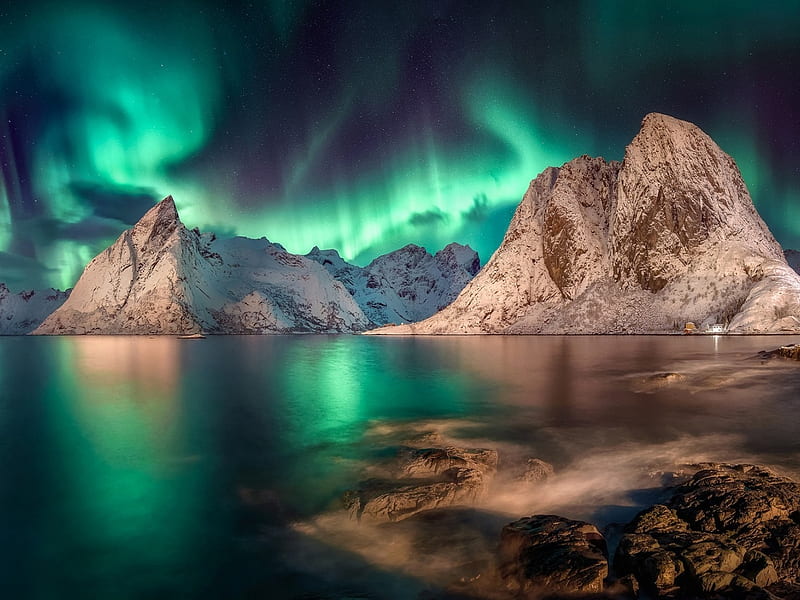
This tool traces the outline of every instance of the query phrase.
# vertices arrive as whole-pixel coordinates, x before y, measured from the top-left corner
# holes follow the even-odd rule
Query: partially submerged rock
[[[424,448],[409,450],[401,464],[401,476],[415,478],[439,475],[453,468],[475,469],[485,473],[496,472],[499,454],[494,450],[484,449],[471,449],[459,448],[450,446],[445,448]]]
[[[686,377],[682,374],[674,372],[661,372],[641,377],[635,381],[633,387],[634,391],[641,393],[651,393],[678,383],[685,381]]]
[[[344,499],[345,506],[352,518],[360,520],[385,521],[399,521],[423,511],[449,506],[476,504],[484,495],[497,467],[497,452],[493,450],[456,448],[451,446],[446,448],[410,449],[404,450],[398,470],[399,479],[391,480],[372,479],[362,482],[358,490],[348,492]]]
[[[545,481],[554,475],[554,469],[552,464],[537,458],[528,458],[524,466],[524,470],[518,477],[519,480],[527,483],[537,483]]]
[[[800,345],[794,344],[789,344],[791,345],[782,346],[776,349],[769,351],[761,351],[758,355],[762,360],[766,360],[778,357],[796,360],[800,360]]]
[[[681,487],[665,505],[655,505],[640,513],[626,528],[615,557],[615,569],[620,576],[632,575],[648,594],[699,596],[753,591],[779,583],[795,594],[800,594],[800,484],[753,465],[706,464]]]
[[[499,551],[499,573],[506,588],[515,595],[524,597],[541,592],[560,592],[573,593],[602,592],[608,572],[606,541],[595,526],[581,521],[575,521],[552,515],[536,515],[513,522],[502,529]]]

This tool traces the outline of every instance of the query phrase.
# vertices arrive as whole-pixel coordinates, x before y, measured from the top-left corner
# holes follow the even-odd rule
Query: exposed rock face
[[[625,286],[636,285],[655,292],[685,272],[686,265],[693,262],[698,249],[706,243],[736,240],[766,258],[782,258],[782,251],[757,213],[735,162],[695,125],[663,115],[651,114],[646,117],[638,134],[627,148],[618,182],[617,203],[611,237],[614,278]]]
[[[784,591],[800,594],[800,484],[753,465],[707,465],[679,488],[667,505],[656,505],[642,512],[626,528],[615,557],[615,568],[620,575],[633,574],[643,590],[660,595],[698,596],[754,590],[780,583]]]
[[[116,242],[89,263],[66,303],[47,318],[35,334],[79,334],[94,333],[167,334],[202,330],[214,333],[254,333],[290,331],[361,331],[369,322],[345,288],[317,263],[288,253],[280,246],[267,241],[238,238],[223,240],[186,229],[180,221],[172,198],[167,197],[152,209],[131,229],[122,233]]]
[[[339,281],[344,285],[373,324],[378,325],[419,321],[432,315],[452,302],[479,270],[480,265],[477,253],[467,246],[452,243],[432,256],[422,247],[411,245],[379,257],[363,268],[350,264],[343,260],[335,250],[320,250],[316,247],[306,256],[322,265]]]
[[[382,329],[378,333],[638,333],[672,331],[691,320],[702,327],[712,323],[727,323],[731,332],[771,332],[800,329],[800,277],[786,263],[783,252],[756,211],[734,161],[695,125],[661,114],[649,114],[620,163],[582,156],[558,168],[546,168],[530,185],[511,222],[500,248],[450,306],[423,322],[408,326]]]
[[[4,283],[0,283],[0,335],[22,335],[30,333],[44,321],[47,316],[62,305],[68,297],[70,293],[53,289],[24,291],[17,294],[12,293]]]
[[[605,540],[595,526],[581,521],[575,521],[552,515],[538,515],[513,522],[503,528],[499,549],[499,573],[506,587],[517,597],[536,597],[540,594],[590,592],[602,592],[608,572],[607,552]]]
[[[404,452],[398,468],[398,479],[390,480],[371,479],[360,484],[360,489],[345,494],[345,507],[353,519],[373,521],[397,521],[405,519],[423,511],[455,505],[468,505],[477,503],[485,494],[497,467],[497,452],[493,450],[448,447],[411,450]]]

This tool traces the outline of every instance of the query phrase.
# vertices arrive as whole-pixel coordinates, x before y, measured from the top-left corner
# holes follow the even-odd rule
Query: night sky
[[[313,2],[209,3],[20,2],[0,13],[0,159],[0,278],[13,288],[73,285],[85,264],[164,195],[173,194],[185,224],[220,233],[270,238],[297,253],[331,246],[359,264],[412,241],[434,252],[452,240],[471,244],[486,261],[498,244],[528,182],[546,167],[586,154],[619,160],[646,112],[660,111],[697,123],[737,160],[762,216],[785,248],[800,245],[800,2],[673,1],[507,2],[350,0]]]

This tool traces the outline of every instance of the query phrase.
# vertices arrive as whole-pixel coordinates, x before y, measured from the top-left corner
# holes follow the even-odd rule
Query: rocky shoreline
[[[426,599],[524,599],[565,597],[576,598],[699,598],[800,599],[800,484],[759,465],[704,463],[685,466],[665,479],[676,483],[664,488],[663,501],[643,509],[629,523],[614,523],[602,529],[591,523],[549,514],[528,515],[504,525],[489,543],[491,559],[474,563],[470,576],[455,576],[451,584],[424,594]],[[495,449],[435,444],[440,439],[424,437],[400,448],[395,463],[385,477],[368,479],[344,495],[344,507],[352,521],[384,527],[422,526],[425,546],[445,548],[459,543],[455,532],[466,511],[476,510],[491,491],[492,482],[499,474],[529,484],[530,493],[554,474],[553,466],[535,457],[518,464],[506,465]]]

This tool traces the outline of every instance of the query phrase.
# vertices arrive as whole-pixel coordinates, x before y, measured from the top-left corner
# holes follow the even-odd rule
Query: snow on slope
[[[0,335],[22,335],[30,333],[44,321],[46,317],[65,302],[70,293],[53,289],[24,291],[17,294],[12,293],[4,283],[0,283]]]
[[[151,209],[131,230],[123,232],[116,242],[88,264],[68,300],[36,329],[35,334],[102,333],[159,334],[204,331],[216,333],[250,333],[308,331],[361,331],[368,325],[368,320],[345,288],[317,263],[286,252],[281,246],[262,240],[235,239],[218,241],[211,235],[187,230],[179,220],[172,197],[168,197]]]
[[[377,330],[381,334],[438,333],[632,333],[674,331],[690,320],[700,324],[723,322],[736,332],[772,332],[798,329],[800,310],[800,277],[788,267],[780,247],[756,211],[735,162],[694,124],[655,113],[646,116],[621,164],[582,156],[558,168],[547,168],[531,184],[515,214],[499,249],[450,306],[421,323]]]
[[[379,325],[417,321],[429,317],[449,304],[472,278],[480,267],[477,253],[467,246],[451,243],[433,256],[420,246],[410,245],[377,258],[364,268],[350,264],[343,260],[335,250],[321,250],[316,247],[306,256],[322,265],[339,281],[345,286],[373,324]]]

